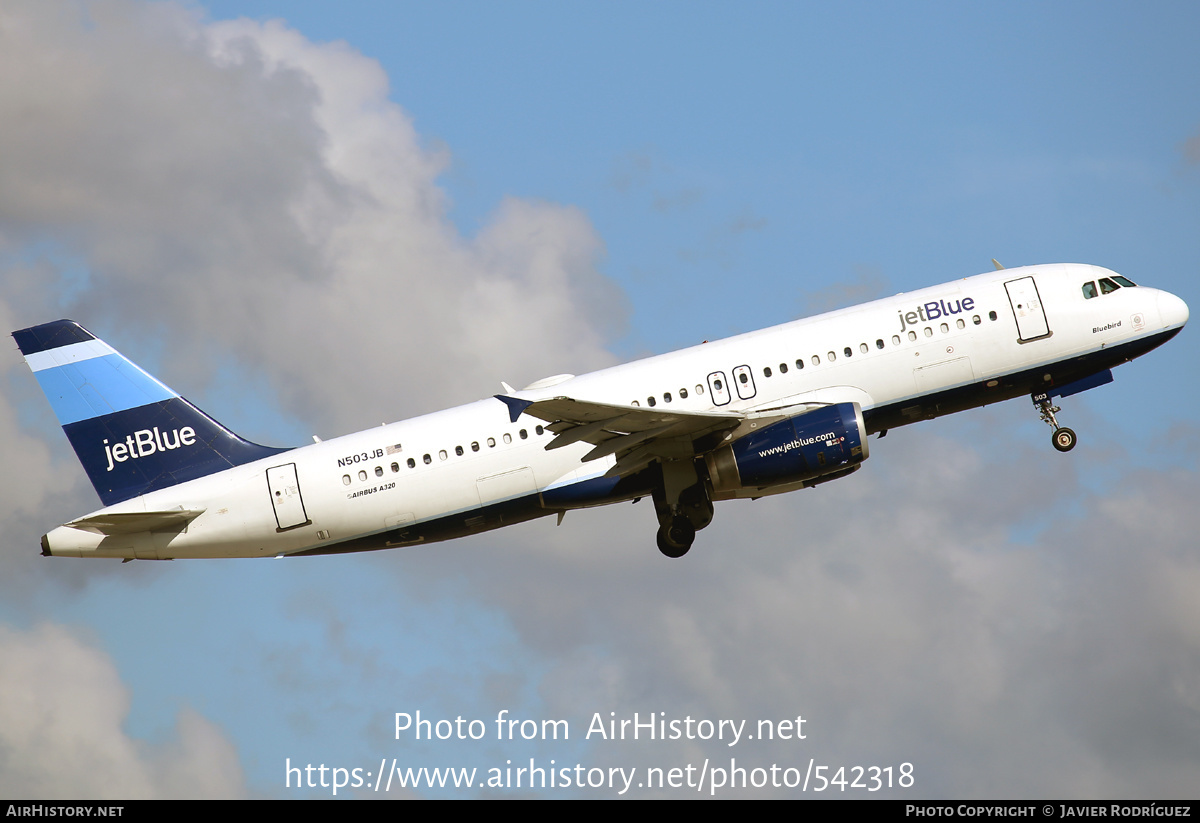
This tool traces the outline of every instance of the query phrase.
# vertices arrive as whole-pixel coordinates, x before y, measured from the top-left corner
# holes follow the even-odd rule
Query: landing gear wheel
[[[686,554],[694,541],[696,531],[687,518],[682,516],[676,516],[672,521],[669,527],[660,527],[657,536],[657,543],[660,551],[666,556],[672,558],[679,558]]]
[[[1061,452],[1067,452],[1073,449],[1078,441],[1075,433],[1072,429],[1065,427],[1055,429],[1052,441],[1055,449]]]
[[[1033,394],[1032,401],[1039,411],[1042,421],[1050,425],[1053,431],[1052,442],[1055,449],[1064,453],[1073,449],[1077,442],[1076,434],[1072,429],[1060,426],[1056,417],[1056,413],[1061,411],[1060,407],[1053,405],[1047,393]]]

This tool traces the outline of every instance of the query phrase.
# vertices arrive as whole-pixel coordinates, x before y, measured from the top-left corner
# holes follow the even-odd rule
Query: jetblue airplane
[[[569,510],[651,497],[659,520],[658,547],[667,557],[682,557],[714,515],[714,501],[758,497],[810,487],[856,472],[868,455],[868,435],[1026,394],[1053,431],[1052,446],[1063,453],[1075,447],[1076,433],[1058,424],[1055,400],[1110,382],[1112,368],[1160,346],[1181,331],[1190,314],[1183,300],[1093,265],[1055,264],[1004,270],[997,262],[995,271],[583,375],[561,374],[463,406],[294,449],[265,447],[243,440],[73,321],[61,320],[12,333],[105,507],[52,530],[41,541],[43,556],[151,559],[314,555],[405,547],[468,535]]]

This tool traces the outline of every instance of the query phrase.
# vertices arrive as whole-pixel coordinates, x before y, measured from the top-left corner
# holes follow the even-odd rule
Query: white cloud
[[[463,237],[449,220],[447,198],[435,181],[450,160],[445,153],[424,148],[405,112],[387,99],[387,79],[378,64],[342,44],[315,44],[280,23],[237,21],[206,25],[180,7],[104,1],[79,5],[18,4],[6,6],[0,62],[0,110],[11,125],[0,136],[5,162],[0,178],[0,243],[13,250],[46,239],[85,261],[90,275],[67,307],[84,325],[122,329],[117,348],[161,335],[167,383],[192,396],[215,369],[233,362],[255,379],[265,375],[285,406],[333,433],[485,396],[503,379],[519,384],[555,372],[592,369],[612,362],[602,342],[625,315],[619,292],[596,270],[603,248],[582,212],[547,203],[507,200],[476,238]],[[49,278],[38,285],[52,294],[63,285]]]
[[[219,729],[191,709],[180,710],[172,739],[158,745],[130,737],[123,729],[130,706],[129,693],[109,658],[59,625],[43,624],[27,632],[0,625],[0,716],[0,793],[7,797],[112,799],[223,798],[245,796],[246,790],[235,747]]]

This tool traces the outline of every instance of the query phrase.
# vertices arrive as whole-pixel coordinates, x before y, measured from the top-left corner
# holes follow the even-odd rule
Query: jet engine
[[[720,494],[755,489],[776,491],[773,487],[794,488],[811,485],[854,471],[868,456],[867,435],[859,403],[847,402],[820,407],[764,426],[705,455],[705,460],[714,492]]]

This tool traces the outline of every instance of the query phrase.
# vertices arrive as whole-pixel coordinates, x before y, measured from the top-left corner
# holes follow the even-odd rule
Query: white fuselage
[[[813,402],[857,402],[871,432],[1005,399],[1084,376],[1071,370],[1100,371],[1151,349],[1187,321],[1187,307],[1173,295],[1146,287],[1124,288],[1087,300],[1080,287],[1114,273],[1079,264],[1056,264],[997,271],[578,376],[548,381],[512,395],[527,401],[559,396],[604,403],[746,413]],[[408,545],[495,527],[569,507],[542,503],[540,493],[600,476],[614,464],[612,456],[583,464],[589,443],[546,451],[553,436],[540,421],[523,415],[513,424],[505,403],[490,399],[310,445],[122,502],[101,513],[203,510],[185,529],[102,535],[64,525],[45,537],[50,554],[74,556],[158,558],[267,556]],[[1013,282],[1036,283],[1034,306],[1028,306]],[[445,535],[429,525],[454,523]]]

